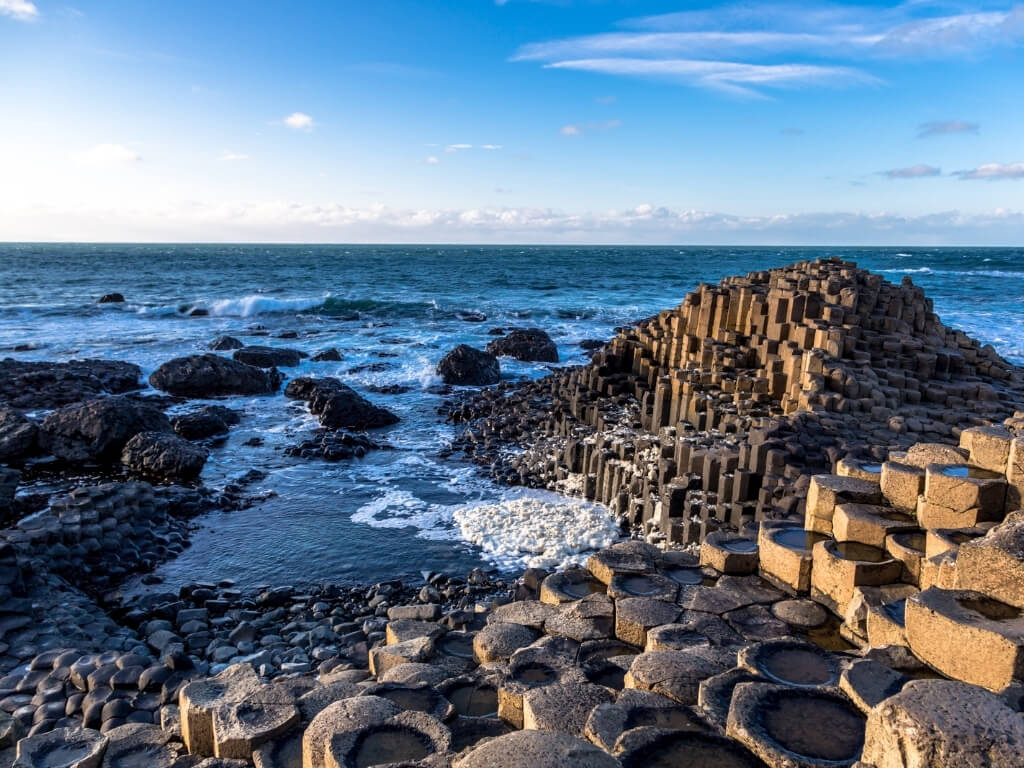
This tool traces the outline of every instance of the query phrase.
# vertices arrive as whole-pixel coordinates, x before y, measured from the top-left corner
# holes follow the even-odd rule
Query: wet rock
[[[229,430],[229,426],[239,423],[240,419],[238,413],[222,406],[208,406],[197,411],[177,416],[171,418],[172,426],[176,434],[188,440],[199,440],[226,435]]]
[[[233,359],[242,363],[260,368],[291,367],[298,366],[306,355],[300,351],[292,349],[262,346],[247,346],[233,352]]]
[[[485,386],[497,383],[500,379],[500,367],[497,358],[494,354],[476,349],[467,345],[462,344],[446,354],[438,364],[436,371],[446,384],[472,386]]]
[[[359,430],[372,429],[391,425],[399,421],[398,417],[386,409],[375,405],[335,378],[323,378],[317,379],[302,377],[290,381],[285,391],[286,397],[306,401],[312,413],[318,416],[321,426],[330,429],[352,429]]]
[[[64,407],[48,414],[41,426],[41,439],[46,448],[58,458],[69,463],[97,463],[117,461],[122,451],[131,438],[142,432],[171,433],[171,423],[161,411],[125,397],[117,396],[100,398]]]
[[[736,742],[715,734],[653,727],[643,727],[627,731],[615,746],[615,752],[624,768],[646,768],[653,765],[678,766],[726,766],[730,768],[764,768],[764,763]]]
[[[511,357],[523,361],[550,362],[555,363],[559,361],[557,347],[551,338],[545,331],[538,329],[517,329],[511,331],[507,334],[488,343],[486,351],[494,355]]]
[[[231,395],[252,395],[267,394],[277,391],[281,382],[281,375],[274,369],[267,371],[260,368],[212,354],[203,354],[178,358],[164,363],[150,375],[150,383],[154,388],[184,397],[204,398]]]
[[[104,394],[118,394],[140,389],[141,368],[128,362],[87,359],[60,363],[50,362],[28,362],[7,358],[0,361],[0,403],[24,410],[49,409],[92,398]]]
[[[208,451],[187,441],[176,435],[156,432],[140,432],[130,439],[124,448],[121,458],[123,464],[134,473],[164,482],[192,482],[198,477],[208,457]]]
[[[76,727],[74,728],[61,728],[27,737],[18,742],[15,761],[12,768],[52,768],[53,766],[75,768],[100,768],[109,739],[96,731]]]
[[[0,407],[0,462],[19,462],[34,455],[37,451],[39,430],[36,424],[23,415],[20,411],[5,407]]]
[[[952,681],[920,680],[908,683],[903,689],[874,708],[868,716],[863,757],[864,762],[878,768],[915,768],[927,766],[961,766],[965,768],[1009,768],[1020,765],[1024,742],[1024,720],[997,696],[974,686]]]
[[[125,303],[125,298],[121,293],[113,292],[104,295],[96,302],[100,304],[117,303]]]
[[[207,347],[213,351],[229,351],[241,349],[246,345],[238,339],[227,335],[222,335],[213,340]]]
[[[311,357],[311,362],[339,362],[345,359],[337,348],[332,347],[316,353]]]

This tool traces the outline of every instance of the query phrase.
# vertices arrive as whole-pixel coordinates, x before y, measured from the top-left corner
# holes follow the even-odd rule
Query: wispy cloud
[[[228,152],[221,155],[220,160],[228,162],[246,161],[251,157],[247,154]]]
[[[474,145],[467,143],[456,143],[447,145],[444,150],[447,153],[453,153],[462,150],[472,149]]]
[[[500,150],[504,147],[502,145],[494,144],[484,144],[480,146],[481,149],[489,151],[495,151]]]
[[[588,133],[607,131],[619,127],[622,121],[615,119],[611,120],[580,123],[563,125],[560,130],[560,134],[566,136],[579,136]]]
[[[980,165],[973,169],[957,171],[953,174],[963,180],[987,180],[991,181],[1002,180],[1017,180],[1024,179],[1024,162],[1016,162],[1014,163],[989,163]]]
[[[1024,44],[1024,5],[1015,5],[1005,10],[939,14],[933,2],[907,2],[888,8],[818,4],[735,4],[702,11],[690,11],[622,20],[617,31],[537,42],[521,46],[511,58],[515,61],[538,61],[550,68],[583,70],[597,73],[667,78],[688,85],[749,94],[771,85],[803,86],[872,83],[879,79],[852,65],[893,57],[938,58],[980,54],[1002,47],[1012,47]],[[778,61],[782,56],[793,57],[792,61]]]
[[[103,143],[72,154],[72,158],[78,166],[94,168],[112,168],[120,166],[129,166],[142,161],[141,156],[135,151],[119,144]]]
[[[7,16],[20,21],[34,21],[40,16],[37,6],[29,0],[0,0],[0,15]]]
[[[894,169],[882,172],[888,179],[916,179],[920,178],[933,177],[941,175],[941,169],[936,167],[924,164],[917,164],[909,167]]]
[[[961,133],[970,133],[977,134],[979,131],[979,125],[960,120],[950,120],[946,121],[932,121],[923,123],[919,126],[917,138],[925,138],[942,135]]]
[[[762,65],[733,62],[684,59],[617,58],[584,59],[561,61],[546,64],[545,68],[577,70],[616,75],[667,79],[691,85],[749,96],[760,95],[759,87],[791,87],[810,84],[840,86],[856,83],[878,82],[876,78],[851,68],[801,64],[784,64]]]
[[[286,117],[283,121],[285,125],[293,129],[309,132],[313,130],[314,124],[314,120],[310,115],[300,112],[294,112]]]
[[[429,165],[436,165],[440,163],[440,159],[436,156],[432,155],[426,158],[425,162]]]

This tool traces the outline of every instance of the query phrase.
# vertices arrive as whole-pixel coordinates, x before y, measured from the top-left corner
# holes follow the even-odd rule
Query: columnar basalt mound
[[[997,424],[1024,404],[1024,375],[990,348],[942,324],[925,294],[906,277],[899,286],[844,261],[822,260],[725,279],[718,286],[702,285],[679,306],[622,331],[584,367],[567,368],[535,382],[486,390],[452,404],[449,419],[466,427],[456,443],[502,481],[578,493],[609,505],[650,537],[680,543],[698,542],[717,528],[739,529],[751,522],[784,517],[802,519],[813,475],[836,472],[851,486],[825,489],[844,501],[872,504],[883,458],[916,442],[954,444],[965,427]],[[916,509],[919,482],[925,479],[926,464],[910,460],[906,469],[893,465],[883,484],[903,489],[900,508]],[[968,518],[966,502],[997,491],[981,489],[948,508],[935,504],[925,512],[955,522]],[[868,483],[875,491],[859,494],[857,483]],[[831,533],[831,518],[819,527]]]

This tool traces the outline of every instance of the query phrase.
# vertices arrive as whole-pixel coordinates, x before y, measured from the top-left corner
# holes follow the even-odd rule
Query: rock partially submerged
[[[487,344],[486,351],[494,355],[511,357],[523,361],[550,362],[555,363],[559,361],[557,347],[549,335],[541,329],[514,329],[503,336],[492,341]]]
[[[263,346],[247,346],[236,350],[233,354],[233,359],[243,363],[261,368],[288,367],[298,366],[307,354],[298,350],[283,348]]]
[[[160,410],[122,396],[99,398],[61,408],[48,414],[41,424],[41,439],[44,446],[57,458],[70,463],[93,463],[116,462],[127,442],[139,432],[171,433],[171,423]]]
[[[119,394],[140,389],[141,368],[128,362],[89,359],[64,362],[28,362],[7,358],[0,361],[0,403],[24,410],[49,409],[106,394]]]
[[[267,370],[216,355],[208,353],[177,358],[162,364],[148,378],[154,388],[184,397],[201,398],[235,395],[256,395],[277,392],[283,377],[274,369]]]
[[[141,432],[129,439],[122,452],[121,461],[130,470],[141,476],[164,482],[190,482],[197,479],[208,457],[208,451],[174,434],[158,432]]]
[[[398,417],[387,409],[375,405],[336,378],[317,378],[301,377],[290,381],[284,394],[289,398],[305,401],[313,414],[318,416],[321,425],[328,429],[341,429],[364,430],[388,426],[399,421]]]
[[[476,386],[484,386],[497,383],[500,379],[500,367],[497,358],[494,354],[476,349],[463,343],[447,353],[437,365],[436,371],[446,384]]]
[[[16,462],[32,456],[37,451],[39,431],[38,426],[19,411],[14,409],[0,406],[0,462]]]

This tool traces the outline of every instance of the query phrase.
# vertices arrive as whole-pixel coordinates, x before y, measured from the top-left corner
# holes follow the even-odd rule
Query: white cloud
[[[250,155],[246,154],[229,152],[225,152],[220,158],[222,161],[233,162],[244,161],[250,159]]]
[[[989,163],[980,165],[973,169],[958,171],[954,174],[964,180],[1013,180],[1024,179],[1024,162],[1006,163]]]
[[[363,242],[628,243],[808,244],[1011,244],[1024,238],[1024,211],[999,209],[978,213],[945,211],[913,216],[884,211],[842,211],[748,215],[665,207],[649,203],[609,211],[565,211],[560,209],[512,206],[458,209],[426,208],[396,208],[380,205],[359,208],[331,202],[312,204],[282,200],[166,204],[153,207],[125,205],[62,209],[54,205],[30,205],[0,208],[0,230],[13,239],[58,239],[172,241]]]
[[[128,166],[140,162],[142,158],[138,153],[122,145],[109,143],[104,143],[72,154],[73,159],[79,166],[97,168],[111,168],[119,166]]]
[[[427,157],[425,162],[430,165],[435,165],[441,163],[438,157],[432,155]]]
[[[669,78],[686,85],[749,93],[767,85],[808,86],[878,82],[876,78],[848,65],[850,61],[867,62],[887,58],[947,58],[979,54],[1024,43],[1024,5],[1015,5],[1006,10],[936,15],[937,8],[930,2],[906,2],[890,7],[845,6],[825,3],[787,4],[734,4],[701,11],[691,11],[630,19],[620,23],[625,30],[536,42],[521,46],[511,58],[515,61],[538,61],[551,68],[584,70],[597,73]],[[801,57],[796,61],[778,60],[783,56]],[[802,62],[809,58],[819,63],[813,66]]]
[[[448,153],[453,153],[457,151],[462,150],[470,149],[474,146],[472,144],[462,143],[458,143],[454,144],[450,144],[445,147],[444,151]]]
[[[919,126],[917,138],[925,138],[942,135],[958,133],[972,133],[977,134],[979,131],[979,125],[960,120],[950,120],[948,121],[932,121],[923,123]]]
[[[503,147],[502,145],[492,144],[484,144],[480,146],[481,149],[491,151],[501,150]]]
[[[39,12],[34,3],[29,0],[0,0],[0,15],[8,16],[20,21],[33,21],[39,17]]]
[[[561,135],[568,136],[577,136],[582,134],[581,130],[577,125],[568,124],[563,126],[560,130]]]
[[[904,168],[889,170],[882,173],[890,179],[913,179],[918,178],[933,177],[941,175],[941,169],[936,167],[924,164],[918,164],[913,166]]]
[[[284,124],[293,129],[305,131],[311,131],[314,126],[314,120],[310,115],[300,112],[294,112],[284,119]]]
[[[571,59],[549,63],[544,67],[555,69],[567,69],[625,76],[663,78],[695,86],[750,96],[760,94],[756,89],[763,86],[790,87],[812,84],[831,86],[878,82],[876,78],[852,68],[801,64],[784,64],[760,65],[735,62],[680,59],[620,58]]]

